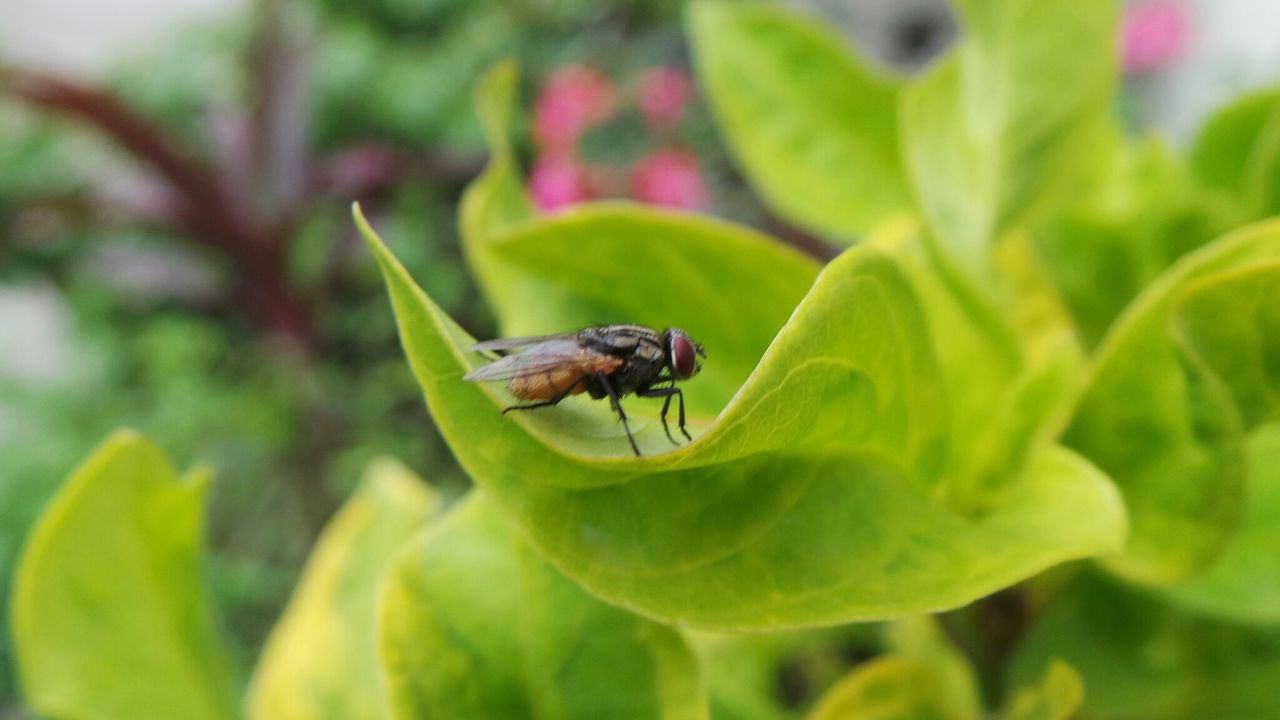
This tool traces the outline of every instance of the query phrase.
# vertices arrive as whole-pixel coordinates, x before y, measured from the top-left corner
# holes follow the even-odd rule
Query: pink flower
[[[572,157],[565,155],[542,155],[531,171],[528,183],[530,192],[537,207],[544,212],[550,212],[588,199],[591,195],[586,181],[584,168]]]
[[[632,169],[631,180],[633,197],[644,202],[662,206],[690,210],[704,207],[706,200],[706,193],[697,158],[692,152],[681,149],[668,149],[653,152],[640,159]]]
[[[1147,0],[1131,5],[1127,10],[1124,17],[1119,40],[1123,69],[1129,73],[1144,73],[1158,69],[1181,56],[1187,46],[1191,29],[1191,20],[1183,4],[1174,0]]]
[[[586,67],[570,65],[562,67],[552,74],[543,85],[536,103],[533,126],[533,138],[545,151],[564,152],[572,149],[584,131],[607,120],[613,114],[615,103],[615,92],[608,79],[597,71]]]
[[[647,70],[641,76],[639,83],[639,107],[650,130],[670,128],[679,122],[692,93],[692,82],[687,73],[673,67],[660,67]]]

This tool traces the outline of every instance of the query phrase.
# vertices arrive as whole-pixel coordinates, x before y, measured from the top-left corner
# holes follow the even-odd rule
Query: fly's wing
[[[595,352],[584,347],[575,339],[541,339],[524,352],[504,357],[464,375],[463,380],[475,382],[485,382],[507,380],[557,371],[568,371],[590,376],[596,372],[611,372],[623,363],[620,358]]]
[[[495,352],[515,350],[532,346],[551,341],[574,341],[577,334],[560,334],[554,335],[494,339],[477,343],[472,346],[473,350],[479,352]]]

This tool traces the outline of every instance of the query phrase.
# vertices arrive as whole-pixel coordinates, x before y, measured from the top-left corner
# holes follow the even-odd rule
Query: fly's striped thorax
[[[661,357],[664,352],[661,335],[653,329],[644,326],[627,324],[617,324],[588,328],[580,332],[578,337],[592,349],[622,356],[639,355],[650,357]]]

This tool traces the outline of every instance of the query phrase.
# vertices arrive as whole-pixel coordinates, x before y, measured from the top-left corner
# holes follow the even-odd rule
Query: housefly
[[[678,398],[678,429],[688,439],[692,439],[685,428],[685,411],[683,393],[676,383],[693,377],[701,370],[699,357],[706,358],[706,352],[681,329],[671,328],[660,332],[643,326],[618,324],[593,327],[567,334],[490,340],[473,345],[473,350],[503,355],[496,360],[465,375],[464,380],[475,382],[506,381],[509,394],[530,403],[507,407],[502,412],[554,406],[566,397],[586,392],[594,399],[609,398],[612,408],[619,416],[635,455],[640,454],[619,399],[631,393],[641,397],[665,397],[661,413],[664,430],[673,444],[677,443],[669,428],[667,417],[672,398]]]

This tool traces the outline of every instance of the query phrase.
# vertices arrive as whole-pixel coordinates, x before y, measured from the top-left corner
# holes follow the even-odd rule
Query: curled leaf
[[[1110,569],[1133,580],[1162,585],[1182,581],[1203,570],[1220,557],[1235,534],[1245,510],[1246,459],[1245,444],[1249,428],[1275,416],[1278,377],[1273,362],[1277,317],[1275,298],[1276,261],[1280,261],[1280,223],[1270,222],[1243,229],[1211,244],[1176,264],[1127,309],[1106,337],[1095,358],[1093,372],[1064,439],[1115,479],[1129,507],[1133,529],[1124,554],[1105,560]]]
[[[485,360],[467,349],[473,341],[427,298],[357,213],[357,220],[384,273],[407,355],[439,426],[465,468],[554,565],[601,597],[659,619],[712,628],[771,628],[868,619],[962,604],[1054,563],[1115,548],[1124,531],[1124,514],[1107,480],[1078,456],[1054,446],[1041,446],[978,519],[957,515],[928,498],[945,465],[946,422],[936,367],[911,286],[886,254],[869,248],[849,252],[828,266],[724,409],[690,446],[672,450],[655,419],[632,412],[644,457],[635,459],[608,408],[582,399],[552,410],[502,418],[497,410],[508,401],[495,391],[460,381],[463,374]]]

